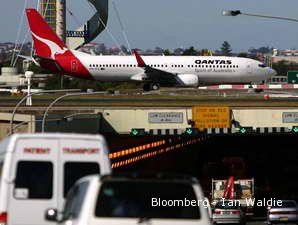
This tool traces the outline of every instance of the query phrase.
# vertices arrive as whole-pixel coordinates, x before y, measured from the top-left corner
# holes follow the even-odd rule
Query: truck
[[[252,216],[253,214],[253,206],[247,204],[247,201],[249,201],[249,199],[254,199],[255,193],[254,178],[249,178],[251,179],[240,179],[234,180],[234,195],[233,193],[234,199],[232,200],[239,200],[242,208],[243,208],[247,216]],[[223,198],[226,187],[227,181],[228,180],[212,179],[211,203],[212,206],[215,206],[217,202]]]

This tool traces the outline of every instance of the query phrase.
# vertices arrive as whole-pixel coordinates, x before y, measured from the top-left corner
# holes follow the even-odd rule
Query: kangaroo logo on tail
[[[62,48],[57,44],[54,42],[47,39],[42,38],[37,35],[33,32],[31,31],[32,34],[35,38],[48,46],[51,52],[51,58],[54,59],[55,59],[55,55],[62,54],[64,54],[68,49],[64,47]]]

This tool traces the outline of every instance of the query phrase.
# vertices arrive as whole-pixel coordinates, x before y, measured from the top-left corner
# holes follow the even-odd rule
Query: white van
[[[45,220],[44,215],[45,209],[52,208],[62,209],[66,195],[71,187],[79,178],[92,174],[107,174],[111,173],[111,167],[109,159],[107,146],[104,138],[99,135],[86,135],[54,133],[46,134],[16,134],[4,140],[0,145],[0,173],[1,177],[0,186],[0,224],[17,225],[41,225],[54,224]]]

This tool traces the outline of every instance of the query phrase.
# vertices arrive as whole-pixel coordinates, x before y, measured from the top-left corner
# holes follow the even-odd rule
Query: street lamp
[[[82,96],[94,95],[106,93],[101,91],[102,92],[87,92],[71,93],[66,93],[66,94],[61,96],[57,98],[53,101],[49,105],[46,109],[43,115],[42,124],[41,132],[44,133],[45,129],[45,125],[46,119],[48,115],[49,110],[58,102],[63,99],[67,97]]]
[[[256,17],[272,19],[284,20],[294,22],[298,22],[298,19],[286,17],[273,16],[257,14],[245,13],[244,13],[239,10],[226,10],[222,12],[222,15],[225,16],[236,16],[240,15]]]

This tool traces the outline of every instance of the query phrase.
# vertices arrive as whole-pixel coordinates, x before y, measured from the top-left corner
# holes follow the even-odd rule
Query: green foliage
[[[207,49],[203,49],[198,53],[202,56],[212,56],[213,54],[213,52],[211,50]]]
[[[247,53],[245,52],[240,52],[238,55],[238,57],[249,58]]]
[[[187,56],[191,56],[198,55],[197,49],[196,51],[195,49],[192,45],[190,48],[184,50],[183,54],[181,55]]]
[[[173,53],[168,49],[167,49],[163,51],[163,54],[166,56],[173,55]]]
[[[221,51],[223,55],[228,56],[230,55],[232,51],[231,46],[229,43],[230,42],[224,41],[221,48]]]

